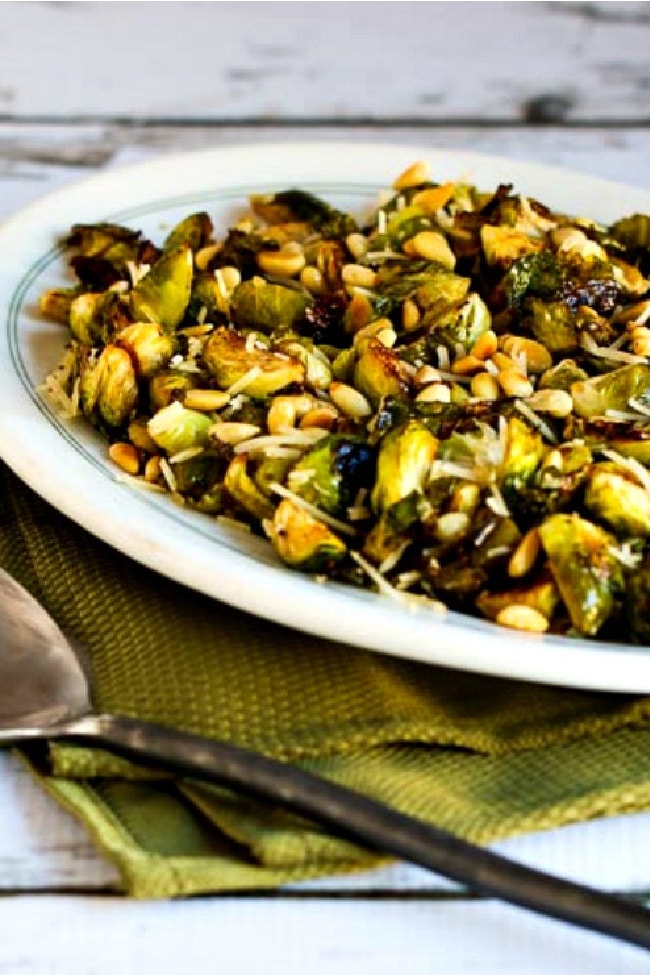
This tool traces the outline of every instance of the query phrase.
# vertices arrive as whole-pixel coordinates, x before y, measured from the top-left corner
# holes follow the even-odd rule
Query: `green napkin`
[[[110,549],[52,509],[1,466],[0,562],[48,608],[65,632],[81,642],[93,663],[95,709],[136,716],[234,742],[297,764],[482,844],[528,830],[540,830],[595,817],[650,808],[650,700],[545,687],[422,665],[335,644],[261,621],[175,584]],[[45,767],[38,752],[24,752],[42,786],[87,826],[99,849],[118,866],[125,893],[140,898],[170,897],[217,891],[267,888],[321,875],[367,869],[383,860],[281,810],[216,788],[139,768],[99,750],[52,746]]]

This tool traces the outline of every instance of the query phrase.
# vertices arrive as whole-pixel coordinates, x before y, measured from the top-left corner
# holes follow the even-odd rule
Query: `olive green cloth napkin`
[[[269,624],[181,587],[113,551],[47,506],[1,465],[0,562],[48,608],[65,632],[81,642],[92,659],[96,709],[140,717],[238,743],[300,765],[480,843],[528,830],[539,830],[595,817],[650,808],[650,699],[592,694],[455,672],[349,648]],[[382,859],[280,810],[212,787],[147,771],[98,750],[57,746],[50,749],[45,770],[35,751],[25,753],[41,784],[87,826],[98,847],[118,866],[126,894],[146,898],[271,887],[320,875],[368,868]]]

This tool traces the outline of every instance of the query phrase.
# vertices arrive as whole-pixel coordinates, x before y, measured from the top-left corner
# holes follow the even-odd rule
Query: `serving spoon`
[[[483,895],[494,896],[518,906],[650,949],[650,912],[637,904],[514,862],[356,792],[279,761],[241,747],[126,716],[92,713],[90,684],[80,656],[42,606],[10,576],[0,569],[0,746],[42,740],[101,747],[130,760],[212,782],[275,803],[304,816],[369,849],[412,862],[458,882]]]

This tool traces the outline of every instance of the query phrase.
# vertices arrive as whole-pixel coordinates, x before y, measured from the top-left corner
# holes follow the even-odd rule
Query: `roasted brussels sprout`
[[[605,226],[587,217],[555,212],[505,181],[490,191],[461,182],[433,183],[419,164],[397,177],[388,195],[362,220],[299,187],[253,195],[237,226],[215,230],[209,212],[188,213],[156,244],[134,229],[109,223],[74,225],[64,244],[71,248],[72,286],[46,290],[39,302],[41,314],[68,327],[69,341],[60,363],[42,387],[65,418],[82,413],[111,443],[108,456],[132,476],[153,481],[191,509],[237,519],[253,532],[264,533],[286,565],[344,583],[407,594],[512,627],[601,640],[650,641],[650,215],[635,214]]]
[[[292,567],[309,573],[326,572],[347,555],[347,548],[343,540],[324,523],[289,499],[283,499],[278,506],[271,521],[266,523],[267,534],[282,561]]]
[[[158,322],[166,332],[173,332],[182,321],[190,298],[193,272],[192,249],[185,243],[177,249],[165,252],[144,277],[135,285],[130,294],[130,307],[135,320]]]

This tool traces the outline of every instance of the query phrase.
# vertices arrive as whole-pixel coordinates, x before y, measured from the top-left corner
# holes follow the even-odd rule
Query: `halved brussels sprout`
[[[250,373],[250,380],[245,387],[246,394],[256,399],[263,399],[294,383],[303,384],[305,377],[305,368],[299,360],[283,353],[277,353],[247,343],[246,337],[231,329],[219,328],[211,334],[204,348],[204,357],[207,366],[221,388],[227,389]]]
[[[595,636],[615,610],[623,588],[623,577],[621,565],[614,555],[617,543],[615,538],[598,526],[576,514],[560,514],[551,515],[539,527],[540,540],[548,558],[548,564],[570,616],[572,624],[579,633],[589,636]]]
[[[344,542],[324,523],[313,516],[290,499],[283,499],[276,509],[272,519],[268,520],[265,525],[268,537],[283,562],[291,567],[307,572],[326,572],[347,555],[347,548]]]
[[[193,260],[192,251],[189,245],[185,244],[175,250],[166,252],[151,267],[148,273],[135,285],[130,294],[130,307],[135,320],[158,322],[166,332],[173,332],[182,321],[190,298],[193,273]]]

